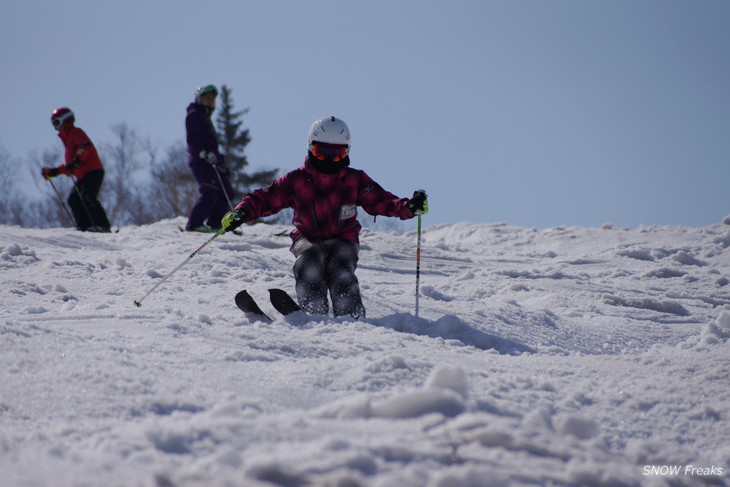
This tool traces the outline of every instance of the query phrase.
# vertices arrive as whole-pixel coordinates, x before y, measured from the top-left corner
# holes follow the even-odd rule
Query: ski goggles
[[[311,152],[317,159],[322,160],[329,158],[336,162],[337,162],[343,159],[348,155],[349,149],[348,145],[332,144],[320,142],[313,142],[311,145]]]
[[[65,115],[61,115],[52,119],[51,122],[53,126],[56,130],[59,130],[66,122],[70,116],[66,114]]]

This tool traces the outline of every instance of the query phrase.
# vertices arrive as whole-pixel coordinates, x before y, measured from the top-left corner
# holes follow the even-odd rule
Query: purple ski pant
[[[234,198],[234,192],[226,175],[221,173],[222,188],[215,168],[206,162],[196,162],[189,164],[199,185],[199,196],[191,209],[186,227],[187,230],[191,230],[204,224],[204,223],[214,229],[220,228],[222,217],[230,210],[228,198]]]

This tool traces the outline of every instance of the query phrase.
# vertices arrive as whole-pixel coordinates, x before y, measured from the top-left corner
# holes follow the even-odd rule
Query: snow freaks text
[[[673,477],[680,476],[717,477],[720,477],[724,475],[726,470],[722,467],[711,466],[709,467],[700,467],[689,465],[684,466],[678,465],[645,465],[642,472],[644,476],[669,476]]]

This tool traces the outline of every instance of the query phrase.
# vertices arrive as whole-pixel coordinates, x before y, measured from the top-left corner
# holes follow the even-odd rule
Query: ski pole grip
[[[427,195],[424,189],[415,190],[412,197],[409,201],[409,209],[414,216],[420,216],[423,212],[423,205],[427,199]]]

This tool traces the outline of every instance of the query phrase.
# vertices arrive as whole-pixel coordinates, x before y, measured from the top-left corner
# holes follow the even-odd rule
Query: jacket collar
[[[208,107],[200,103],[196,102],[191,102],[188,106],[187,110],[188,114],[195,112],[199,112],[210,118],[214,112],[214,109]]]
[[[74,127],[67,124],[64,124],[64,125],[61,130],[57,132],[57,134],[61,139],[65,141],[69,136]]]

